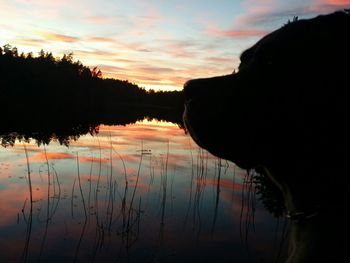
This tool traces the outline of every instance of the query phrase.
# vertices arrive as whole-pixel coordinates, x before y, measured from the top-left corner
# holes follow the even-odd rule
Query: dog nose
[[[195,79],[187,81],[184,85],[184,89],[185,99],[188,102],[198,99],[210,99],[213,94],[215,94],[212,89],[215,84],[215,82],[211,80],[213,79],[211,78],[205,78],[201,79]]]
[[[194,79],[195,80],[190,80],[185,83],[184,86],[184,92],[186,100],[190,100],[195,98],[197,96],[196,94],[200,88],[200,85],[198,85],[198,80]]]
[[[186,101],[190,101],[196,99],[204,99],[208,100],[213,99],[213,96],[219,96],[219,94],[224,93],[232,87],[232,82],[237,75],[229,74],[231,75],[217,76],[219,77],[203,78],[195,79],[187,81],[184,85],[184,92]],[[217,89],[221,89],[219,93]]]

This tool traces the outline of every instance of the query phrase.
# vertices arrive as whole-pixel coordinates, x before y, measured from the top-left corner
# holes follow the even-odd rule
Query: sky
[[[10,0],[0,0],[0,46],[7,44],[17,47],[20,52],[30,52],[37,53],[42,49],[58,57],[73,51],[75,59],[92,68],[96,66],[102,71],[104,77],[127,80],[147,89],[164,90],[181,90],[185,82],[189,79],[229,74],[238,67],[240,54],[263,36],[280,27],[295,16],[301,19],[332,12],[350,7],[350,0],[200,0]]]

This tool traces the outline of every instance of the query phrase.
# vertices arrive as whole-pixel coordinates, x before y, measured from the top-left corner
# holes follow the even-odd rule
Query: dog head
[[[318,203],[321,195],[326,189],[324,180],[331,174],[345,175],[345,146],[348,115],[345,110],[348,97],[350,66],[350,15],[346,12],[337,12],[332,14],[319,16],[306,20],[293,21],[264,37],[253,46],[242,53],[238,72],[230,75],[188,81],[185,85],[185,105],[184,122],[190,134],[199,145],[215,155],[232,161],[243,168],[267,167],[278,182],[292,189],[300,189],[300,178],[307,185],[314,185],[319,188],[320,193],[313,197]]]

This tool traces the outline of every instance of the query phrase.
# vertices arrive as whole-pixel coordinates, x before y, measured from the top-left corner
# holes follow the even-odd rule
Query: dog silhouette
[[[347,108],[349,104],[350,74],[350,18],[349,9],[304,20],[294,19],[266,36],[241,54],[238,72],[229,75],[191,80],[184,85],[185,101],[184,123],[188,131],[197,144],[217,156],[230,160],[245,169],[258,169],[271,179],[283,193],[285,205],[291,222],[290,249],[287,262],[343,262],[343,256],[348,257],[349,241],[345,231],[349,228],[349,217],[347,213],[349,202],[348,156],[349,116]]]

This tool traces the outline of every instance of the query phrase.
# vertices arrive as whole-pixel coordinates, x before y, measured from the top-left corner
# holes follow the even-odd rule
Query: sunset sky
[[[97,66],[102,70],[104,77],[111,77],[129,81],[146,88],[170,90],[181,89],[186,80],[193,78],[229,74],[238,66],[240,53],[264,35],[281,26],[294,16],[305,18],[345,8],[350,8],[350,0],[261,0],[257,1],[247,0],[50,0],[0,0],[0,45],[10,44],[17,47],[20,52],[31,52],[36,53],[43,49],[61,57],[63,53],[73,52],[75,58],[81,61],[84,65],[92,67]]]

